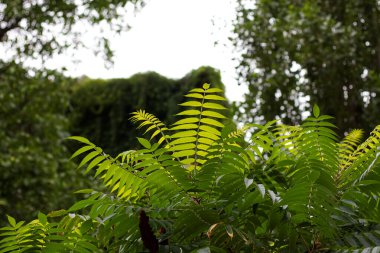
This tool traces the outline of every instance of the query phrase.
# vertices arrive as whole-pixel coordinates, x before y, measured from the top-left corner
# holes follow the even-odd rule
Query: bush
[[[202,87],[203,82],[215,83],[215,86],[224,90],[224,86],[221,80],[220,73],[211,67],[202,67],[192,71],[183,78],[178,80],[170,79],[162,76],[154,72],[149,72],[135,75],[127,79],[94,80],[90,79],[84,79],[74,86],[70,100],[72,110],[69,114],[71,123],[70,132],[74,135],[84,136],[103,148],[107,152],[114,155],[126,150],[137,148],[139,144],[135,138],[138,134],[132,123],[128,120],[130,113],[139,109],[143,109],[152,113],[169,124],[173,123],[175,119],[174,116],[178,111],[178,104],[184,101],[183,96],[189,90],[196,87]]]
[[[131,120],[149,136],[137,139],[142,149],[126,151],[113,158],[84,137],[70,137],[83,145],[72,155],[83,157],[79,167],[87,172],[94,171],[94,176],[102,181],[109,190],[101,192],[88,189],[77,192],[85,195],[85,199],[77,202],[67,211],[52,212],[47,215],[40,213],[38,219],[26,224],[9,217],[9,226],[2,228],[1,252],[21,251],[26,252],[145,252],[348,252],[378,252],[380,248],[380,215],[379,204],[380,164],[378,160],[380,145],[380,127],[376,128],[368,139],[361,143],[362,131],[355,130],[339,143],[328,115],[320,115],[318,107],[314,106],[313,115],[300,126],[276,125],[274,121],[263,125],[252,124],[236,130],[225,126],[219,121],[225,117],[221,113],[225,108],[218,102],[224,99],[217,94],[222,91],[204,84],[202,88],[194,88],[186,96],[190,100],[181,104],[186,109],[177,115],[181,118],[169,127],[152,115],[141,110],[134,113]],[[248,144],[244,137],[248,131],[250,135]]]

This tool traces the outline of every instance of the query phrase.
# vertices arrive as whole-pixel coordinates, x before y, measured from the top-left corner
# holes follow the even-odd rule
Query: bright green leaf
[[[47,223],[47,216],[41,212],[38,213],[38,218],[40,222],[44,225]]]
[[[81,162],[78,167],[78,169],[80,168],[92,159],[101,153],[102,152],[96,151],[92,151],[94,152],[89,153]]]
[[[183,111],[175,115],[186,115],[190,116],[199,115],[200,113],[200,111],[198,110],[187,110]]]
[[[198,93],[190,93],[186,95],[185,96],[185,97],[189,97],[203,99],[204,98],[203,95],[202,95]]]
[[[179,105],[182,105],[180,106],[195,107],[201,107],[202,105],[202,103],[197,101],[187,101],[189,102],[185,102]]]
[[[318,118],[320,114],[320,110],[317,104],[316,103],[313,107],[313,113],[314,117]]]
[[[203,104],[203,107],[205,108],[214,109],[221,110],[225,110],[228,109],[223,106],[219,104],[207,102]],[[201,106],[200,104],[199,106]]]
[[[219,113],[213,111],[207,110],[208,111],[203,111],[202,114],[202,116],[207,116],[216,118],[220,118],[222,119],[226,118],[225,116]]]
[[[94,146],[90,146],[92,145],[88,146],[85,146],[77,150],[70,158],[71,159],[72,159],[77,156],[89,150],[94,148]]]
[[[16,220],[12,217],[8,215],[7,216],[7,217],[9,224],[13,227],[17,226],[16,225]]]
[[[176,133],[171,136],[171,138],[176,138],[189,137],[196,136],[197,134],[197,132],[193,130],[189,130],[187,131],[183,131]]]
[[[206,83],[203,84],[203,89],[207,90],[208,89],[210,88],[210,84]]]
[[[203,98],[207,99],[212,100],[227,101],[226,100],[224,97],[216,95],[207,95]]]
[[[191,117],[192,118],[187,118],[179,120],[172,125],[179,125],[191,123],[197,123],[199,120],[199,118]]]
[[[223,124],[213,119],[207,118],[203,118],[202,117],[201,122],[204,123],[214,126],[223,128],[224,126]]]
[[[145,148],[148,149],[152,148],[151,147],[151,145],[149,141],[143,138],[137,138],[139,143]]]
[[[96,146],[92,143],[86,138],[79,136],[71,136],[67,138],[70,139],[74,140],[87,144],[91,146]]]

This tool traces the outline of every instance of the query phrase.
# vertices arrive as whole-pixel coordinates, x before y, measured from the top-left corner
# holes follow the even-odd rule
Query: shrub
[[[112,155],[116,155],[125,150],[138,148],[139,144],[136,138],[138,131],[128,119],[128,115],[132,112],[141,109],[148,111],[168,124],[174,123],[175,119],[174,115],[179,112],[177,105],[185,101],[183,98],[187,91],[196,88],[202,87],[203,83],[213,83],[215,87],[220,88],[224,90],[224,85],[221,81],[221,77],[219,72],[211,67],[201,67],[192,71],[183,78],[178,80],[166,78],[154,72],[140,73],[126,79],[122,78],[105,80],[81,79],[78,84],[73,86],[72,93],[70,100],[72,111],[68,114],[70,119],[70,133],[88,138],[94,143],[100,146],[108,153]]]
[[[355,130],[339,143],[329,116],[320,115],[318,107],[314,106],[313,115],[300,126],[275,125],[275,121],[262,125],[251,124],[236,130],[221,123],[223,107],[219,102],[224,98],[216,94],[221,91],[204,83],[203,88],[192,89],[186,96],[191,99],[181,104],[185,109],[177,115],[182,118],[169,127],[152,115],[143,111],[134,112],[131,119],[148,135],[147,139],[137,138],[142,147],[138,150],[130,150],[112,157],[83,137],[70,137],[83,145],[72,155],[84,157],[78,167],[100,179],[109,190],[102,192],[88,189],[77,192],[86,195],[84,199],[76,203],[68,210],[52,212],[47,215],[40,213],[38,219],[26,224],[9,217],[9,226],[3,228],[0,252],[143,252],[266,252],[350,252],[378,252],[380,248],[379,171],[380,127],[376,128],[368,139],[361,143],[362,131]],[[249,131],[250,137],[247,143],[244,137]]]

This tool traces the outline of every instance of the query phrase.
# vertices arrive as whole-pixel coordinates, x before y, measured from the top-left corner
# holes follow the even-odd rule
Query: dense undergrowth
[[[280,125],[273,121],[263,125],[251,124],[239,129],[223,125],[224,98],[218,95],[222,91],[204,84],[202,88],[192,89],[186,96],[189,100],[181,104],[185,109],[176,115],[180,118],[173,125],[167,126],[154,116],[142,110],[133,113],[131,119],[145,134],[146,138],[138,138],[142,149],[125,151],[115,157],[105,154],[102,149],[83,137],[70,137],[82,144],[72,157],[82,158],[78,167],[102,181],[107,190],[101,192],[88,189],[77,192],[84,195],[83,200],[77,202],[68,210],[54,211],[46,215],[41,212],[36,220],[26,223],[8,217],[9,226],[1,228],[0,252],[352,252],[380,252],[380,212],[379,208],[380,178],[379,167],[380,127],[375,128],[368,139],[362,141],[362,130],[353,130],[342,141],[338,140],[329,116],[321,115],[316,105],[312,115],[299,126]]]

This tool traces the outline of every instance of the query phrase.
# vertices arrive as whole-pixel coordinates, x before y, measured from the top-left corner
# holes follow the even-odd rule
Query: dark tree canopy
[[[340,133],[355,128],[372,129],[378,122],[379,107],[380,39],[379,35],[380,25],[380,3],[375,0],[365,0],[361,1],[351,0],[331,1],[315,0],[295,1],[291,0],[269,1],[265,0],[251,1],[239,1],[234,29],[235,35],[233,41],[240,53],[240,62],[238,68],[240,82],[249,85],[249,93],[242,105],[240,117],[249,120],[253,119],[270,120],[278,116],[286,123],[300,123],[302,112],[310,109],[314,102],[320,106],[322,112],[334,116]]]
[[[6,46],[6,49],[16,53],[14,56],[23,56],[35,58],[48,57],[54,54],[61,53],[66,47],[82,47],[81,31],[72,29],[77,25],[82,26],[83,33],[83,25],[91,25],[91,27],[107,27],[112,30],[118,32],[125,30],[128,26],[125,21],[126,5],[130,4],[136,7],[141,7],[143,4],[143,0],[81,0],[77,1],[71,0],[58,0],[54,1],[46,0],[0,0],[0,45]],[[101,36],[97,38],[99,41],[99,48],[103,48],[106,58],[109,59],[112,55],[112,51],[109,46],[109,42],[107,38]],[[12,57],[11,52],[7,51],[8,57]]]
[[[59,54],[68,48],[83,47],[81,33],[86,25],[101,28],[107,27],[116,32],[124,30],[127,26],[124,19],[127,3],[137,8],[142,6],[143,0],[69,0],[65,1],[35,0],[0,0],[0,144],[0,224],[7,214],[28,219],[33,216],[38,209],[48,210],[68,207],[67,203],[75,199],[66,194],[83,186],[83,181],[81,177],[73,176],[73,163],[69,162],[67,158],[66,148],[62,141],[69,135],[68,128],[69,122],[66,114],[68,110],[68,93],[65,86],[72,81],[60,73],[44,69],[24,68],[23,63],[25,59],[46,59],[55,54]],[[103,51],[106,59],[111,59],[112,51],[109,47],[107,37],[97,37],[99,44],[94,50]],[[78,26],[82,26],[82,30],[77,30]]]
[[[219,71],[209,67],[202,67],[192,71],[184,77],[178,80],[170,79],[153,72],[137,74],[127,79],[94,80],[90,79],[83,79],[73,88],[73,92],[71,96],[71,133],[74,135],[81,135],[94,141],[97,145],[102,145],[106,152],[114,154],[130,149],[137,148],[139,144],[136,139],[139,132],[129,120],[131,113],[139,109],[142,109],[157,116],[160,119],[170,124],[174,122],[174,117],[178,110],[178,104],[184,101],[184,96],[188,90],[197,87],[201,87],[205,83],[212,83],[214,87],[224,89]]]
[[[84,177],[78,177],[74,170],[74,164],[68,160],[68,152],[63,142],[65,137],[69,136],[68,129],[69,120],[65,116],[68,104],[68,93],[64,91],[65,84],[68,84],[68,79],[55,72],[36,71],[34,76],[29,75],[28,71],[15,64],[8,64],[6,71],[0,78],[0,172],[0,225],[7,214],[28,219],[34,216],[39,209],[46,210],[65,208],[76,198],[65,193],[74,191],[84,186]]]

